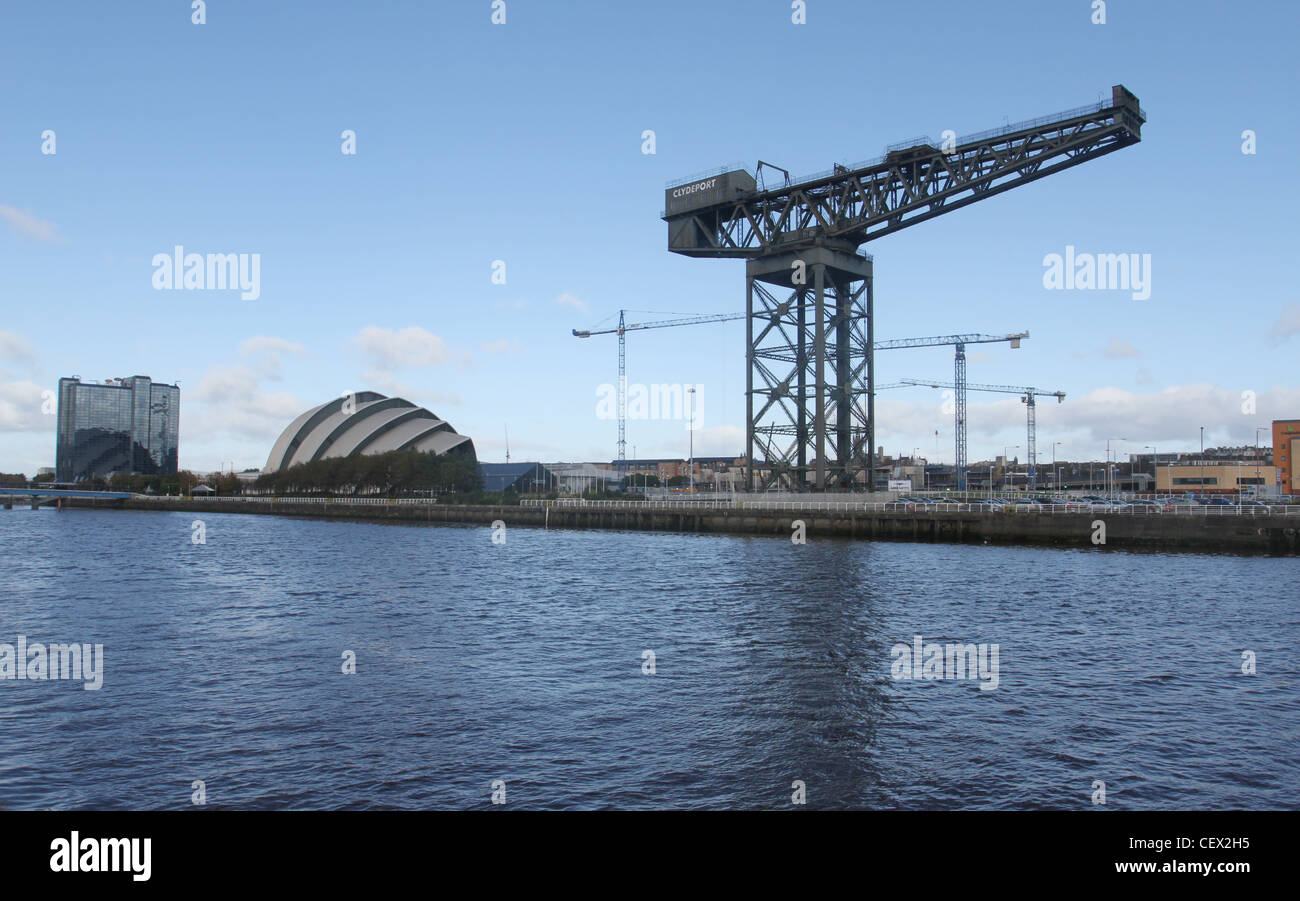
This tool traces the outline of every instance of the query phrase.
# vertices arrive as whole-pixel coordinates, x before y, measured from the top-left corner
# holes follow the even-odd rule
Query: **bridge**
[[[82,498],[126,501],[132,497],[131,492],[92,491],[69,489],[53,489],[36,486],[24,488],[0,488],[0,501],[6,509],[12,509],[16,498],[30,498],[31,509],[37,509],[43,505],[57,504],[62,498]]]

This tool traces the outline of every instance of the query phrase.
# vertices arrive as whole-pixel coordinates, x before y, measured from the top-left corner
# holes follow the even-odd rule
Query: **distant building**
[[[178,450],[179,386],[153,382],[149,377],[137,375],[129,378],[110,379],[103,383],[82,382],[79,377],[60,378],[56,446],[56,479],[61,482],[72,482],[116,473],[173,475],[177,472]]]
[[[535,462],[519,462],[515,463],[479,463],[479,469],[484,491],[495,492],[537,493],[556,490],[558,486],[558,479],[550,470],[547,465]]]
[[[544,465],[558,480],[559,490],[564,492],[577,493],[595,490],[617,490],[620,486],[620,476],[616,469],[588,463],[553,463]]]
[[[691,461],[680,458],[651,458],[629,459],[622,461],[622,468],[630,485],[638,484],[635,476],[654,476],[664,485],[671,478],[690,478],[693,461],[696,487],[707,486],[728,490],[743,484],[742,473],[745,461],[743,456],[697,456]],[[615,460],[606,465],[617,470],[621,464]]]
[[[262,473],[272,473],[311,461],[363,454],[370,455],[402,450],[411,450],[440,455],[451,453],[465,455],[476,462],[473,441],[467,436],[459,434],[447,423],[429,411],[402,398],[390,397],[371,391],[362,391],[333,399],[306,411],[286,427],[274,444]]]
[[[1158,469],[1156,488],[1157,492],[1191,492],[1208,494],[1265,493],[1266,487],[1275,485],[1277,477],[1275,467],[1257,462],[1248,462],[1163,465]]]
[[[1272,423],[1274,463],[1277,469],[1281,491],[1285,494],[1292,495],[1300,493],[1300,473],[1296,467],[1297,454],[1300,454],[1300,420],[1279,420]]]

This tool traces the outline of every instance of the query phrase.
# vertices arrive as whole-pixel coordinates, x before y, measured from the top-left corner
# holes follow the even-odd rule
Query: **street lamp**
[[[1144,446],[1144,449],[1150,448],[1153,452],[1153,476],[1156,481],[1156,488],[1158,492],[1158,452],[1156,446],[1152,445],[1150,446]]]
[[[1259,432],[1265,430],[1269,430],[1271,426],[1263,426],[1255,428],[1256,442],[1256,470],[1255,493],[1255,498],[1259,499],[1260,492],[1263,484],[1261,474],[1261,456],[1259,440]]]
[[[1107,466],[1106,470],[1107,480],[1107,497],[1113,497],[1114,491],[1114,485],[1113,472],[1111,468],[1110,445],[1110,441],[1126,441],[1129,439],[1123,438],[1108,438],[1106,450],[1107,456]]]
[[[689,426],[690,438],[690,454],[688,463],[690,480],[690,492],[693,496],[694,490],[693,442],[693,426],[695,413],[693,400],[695,393],[695,385],[690,385],[687,390],[689,396],[690,414]]]
[[[1062,445],[1064,442],[1057,441],[1052,443],[1053,471],[1053,492],[1060,492],[1059,474],[1056,464],[1056,447]]]
[[[1006,475],[1007,451],[1012,448],[1019,449],[1020,445],[1012,445],[1010,446],[1004,446],[1004,454],[1003,458],[1004,462],[1004,489],[1005,491],[1007,482]],[[1012,480],[1014,488],[1014,474]]]

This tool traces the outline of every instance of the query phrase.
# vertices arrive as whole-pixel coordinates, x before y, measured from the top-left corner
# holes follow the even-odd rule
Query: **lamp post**
[[[989,472],[988,491],[989,498],[991,501],[993,494],[993,480],[994,466],[991,465],[989,468]]]
[[[1150,448],[1153,452],[1153,478],[1155,478],[1157,484],[1156,488],[1158,492],[1158,452],[1155,445],[1150,446],[1144,446],[1144,449]]]
[[[1107,494],[1108,498],[1113,497],[1114,491],[1114,485],[1113,472],[1111,468],[1110,441],[1128,441],[1124,438],[1108,438],[1106,451],[1107,455],[1107,467],[1106,471],[1107,479]]]
[[[1259,500],[1259,494],[1263,484],[1261,474],[1261,460],[1262,460],[1259,441],[1259,432],[1265,430],[1269,430],[1271,426],[1263,426],[1255,428],[1256,444],[1256,468],[1255,497]]]
[[[1052,443],[1053,471],[1053,492],[1060,492],[1059,475],[1056,463],[1056,447],[1062,445],[1064,442],[1057,441]]]
[[[689,428],[690,436],[690,445],[688,467],[689,465],[689,476],[690,494],[694,493],[693,439],[694,405],[695,385],[690,385],[687,390],[689,396],[690,412]]]
[[[1019,449],[1020,445],[1013,445],[1009,446],[1004,446],[1004,454],[1003,458],[1004,462],[1004,491],[1006,488],[1007,481],[1006,476],[1006,466],[1008,461],[1007,456],[1007,451],[1012,448]],[[1012,481],[1014,486],[1014,473]]]

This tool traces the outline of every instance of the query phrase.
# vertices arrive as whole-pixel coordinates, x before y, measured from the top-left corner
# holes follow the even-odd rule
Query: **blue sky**
[[[965,134],[1094,102],[1123,82],[1150,113],[1141,144],[874,242],[878,337],[1030,330],[1023,348],[972,347],[969,380],[1066,390],[1066,403],[1040,407],[1039,459],[1102,457],[1107,438],[1123,437],[1122,451],[1195,449],[1204,425],[1208,443],[1254,443],[1256,426],[1300,415],[1294,360],[1300,345],[1300,290],[1296,289],[1297,3],[1109,2],[1104,26],[1093,24],[1091,0],[911,5],[807,0],[806,25],[793,25],[789,0],[630,3],[507,0],[505,25],[493,25],[491,0],[343,3],[209,1],[203,25],[179,2],[6,4],[0,24],[0,470],[31,472],[54,461],[54,417],[41,412],[41,395],[66,374],[91,379],[142,374],[182,385],[181,466],[197,470],[260,467],[276,435],[302,410],[351,390],[372,389],[420,402],[474,438],[481,460],[502,460],[507,425],[513,459],[611,460],[617,425],[596,415],[599,385],[615,381],[617,340],[570,336],[629,309],[642,320],[744,309],[743,262],[681,258],[665,250],[664,181],[731,162],[773,161],[799,175],[868,158],[913,135]],[[738,321],[629,335],[628,382],[702,385],[696,454],[740,453],[744,434],[744,323]],[[1151,254],[1151,296],[1043,289],[1043,258],[1070,245],[1082,252]],[[911,389],[881,394],[877,444],[951,462],[953,424],[937,391]],[[179,245],[194,253],[259,253],[262,292],[154,290],[152,258]],[[971,394],[970,460],[1025,444],[1023,406],[1012,396]],[[877,379],[951,377],[950,349],[882,352]],[[682,422],[630,421],[629,455],[686,456],[688,435]],[[343,129],[356,132],[356,155],[341,153]],[[492,284],[492,261],[506,262],[506,284]],[[1257,153],[1242,153],[1244,130],[1256,132]],[[44,131],[55,131],[56,153],[41,153]],[[641,152],[644,130],[655,131],[655,154]]]

